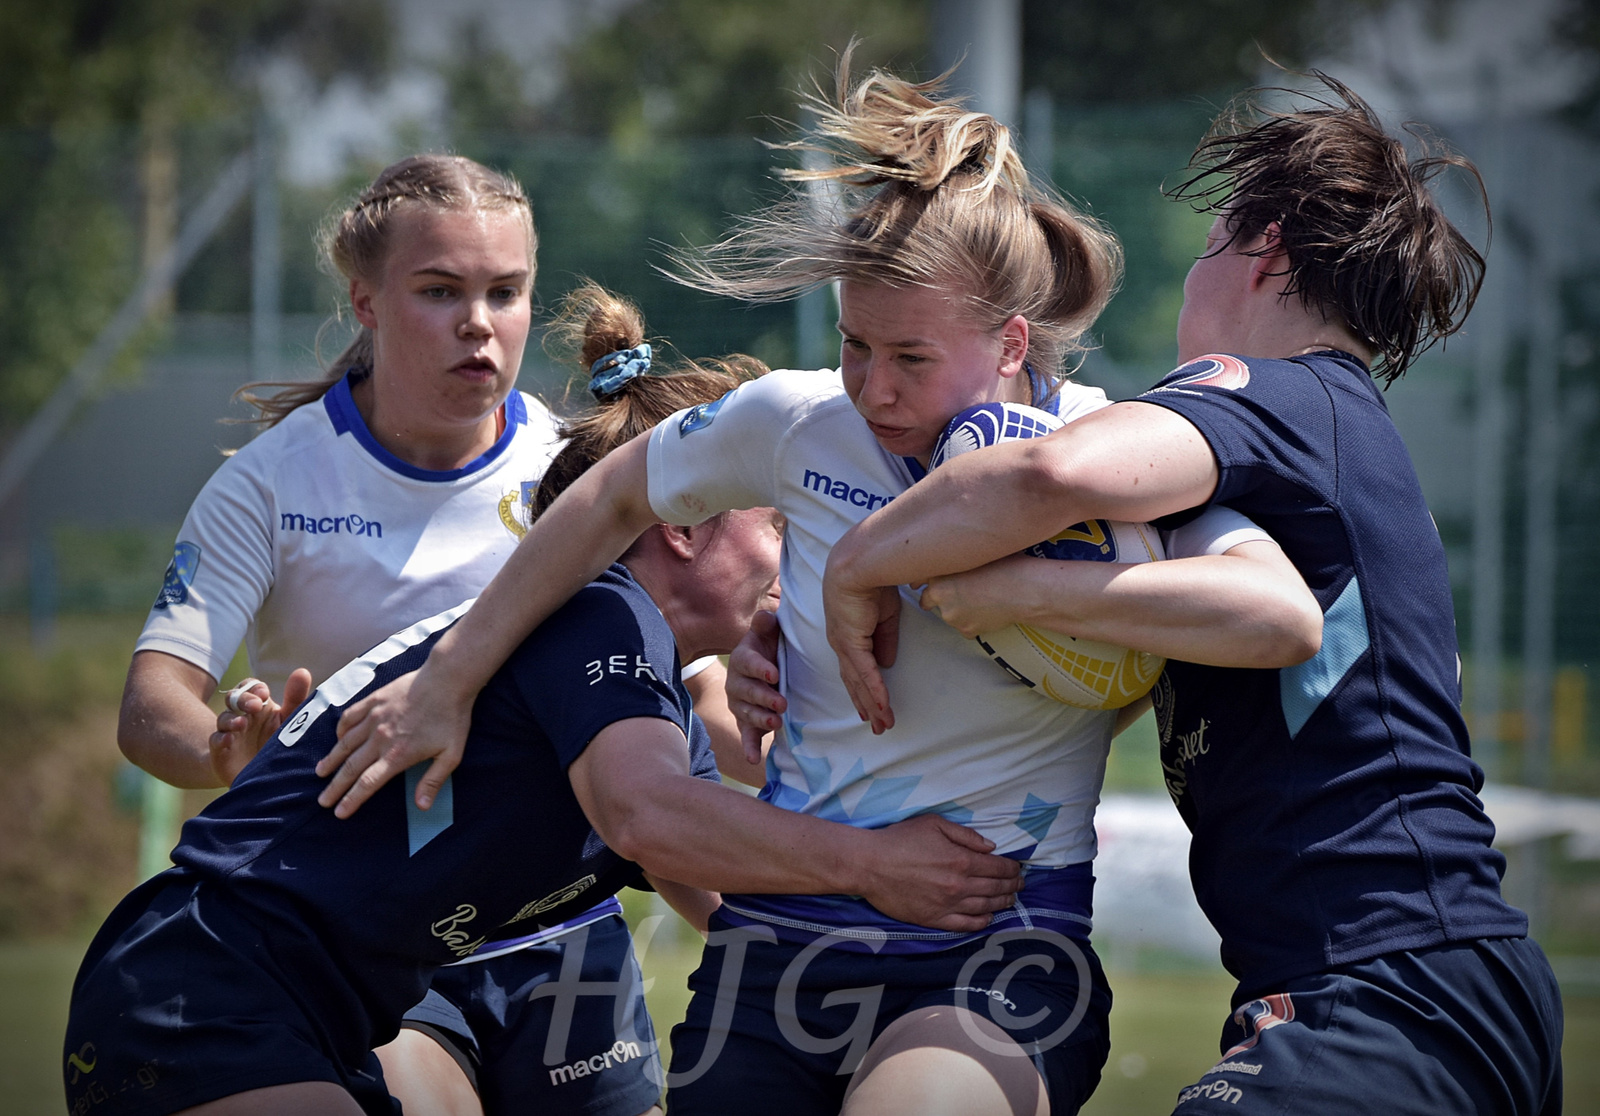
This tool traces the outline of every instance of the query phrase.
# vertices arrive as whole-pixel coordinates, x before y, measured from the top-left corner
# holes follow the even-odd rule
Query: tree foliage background
[[[397,66],[396,11],[380,0],[0,0],[0,259],[0,440],[36,409],[131,286],[141,263],[170,239],[177,214],[200,187],[187,169],[209,165],[248,141],[261,67],[286,56],[323,85],[342,77],[377,82]],[[780,159],[754,142],[789,135],[797,114],[797,89],[829,71],[838,51],[857,37],[859,63],[929,74],[929,10],[925,0],[639,0],[613,8],[560,50],[554,95],[532,101],[520,65],[497,42],[491,19],[468,20],[436,68],[445,92],[443,131],[425,142],[515,164],[552,226],[570,220],[586,235],[547,237],[548,302],[581,271],[629,288],[662,323],[684,329],[685,346],[735,342],[779,358],[790,326],[780,310],[729,311],[730,330],[701,328],[704,302],[668,286],[653,268],[652,244],[714,236],[728,217],[771,191],[770,167]],[[1212,104],[1253,77],[1261,47],[1292,64],[1329,36],[1341,11],[1381,0],[1222,0],[1059,3],[1025,0],[1025,85],[1050,90],[1069,125],[1074,108],[1191,99]],[[179,307],[243,310],[248,300],[246,227],[238,225],[191,271],[179,292]],[[1114,349],[1129,357],[1146,356],[1155,343],[1134,342],[1171,291],[1126,299],[1106,324]],[[288,307],[326,308],[303,231],[289,239]],[[1111,182],[1069,173],[1062,183],[1111,213],[1121,204]],[[334,192],[288,201],[292,221],[309,221]],[[1130,229],[1184,224],[1127,211]],[[1143,190],[1147,202],[1160,169],[1135,159]],[[356,165],[345,186],[375,169]],[[1182,126],[1204,120],[1202,106]]]
[[[249,135],[258,68],[272,55],[291,55],[317,81],[345,74],[373,78],[390,64],[390,16],[382,0],[3,0],[0,14],[0,260],[0,435],[22,421],[42,402],[130,289],[143,259],[169,242],[182,200],[180,168],[222,150],[237,151]]]

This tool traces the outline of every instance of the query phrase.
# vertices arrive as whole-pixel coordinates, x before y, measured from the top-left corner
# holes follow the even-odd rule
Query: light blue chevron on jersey
[[[430,764],[420,763],[405,771],[407,829],[409,855],[413,856],[442,832],[453,824],[453,790],[452,779],[447,777],[429,810],[421,810],[415,802],[416,788]]]
[[[864,761],[858,757],[842,780],[835,784],[822,786],[820,792],[826,794],[812,812],[828,820],[849,824],[853,821],[851,812],[844,806],[837,792],[838,787],[854,787],[866,778]],[[813,758],[803,769],[808,775],[818,767],[819,763],[826,764],[831,772],[831,763]],[[820,793],[813,781],[813,794]]]
[[[1322,646],[1318,653],[1307,662],[1280,670],[1280,695],[1284,716],[1291,738],[1297,735],[1318,707],[1330,694],[1371,644],[1358,582],[1353,575],[1345,588],[1324,615]]]
[[[1048,802],[1028,792],[1025,799],[1024,807],[1016,822],[1018,827],[1033,837],[1036,843],[1043,841],[1061,809],[1061,804]]]
[[[895,814],[900,810],[907,798],[922,781],[922,776],[904,776],[872,779],[855,807],[854,816],[859,819],[867,819]],[[873,821],[862,821],[857,824],[874,825]]]
[[[805,790],[784,783],[770,753],[768,761],[768,781],[760,796],[775,806],[862,828],[878,828],[931,812],[960,824],[970,824],[973,817],[971,809],[949,800],[930,806],[906,807],[905,802],[923,781],[921,776],[866,777],[864,761],[858,757],[842,778],[835,778],[831,759],[808,754],[804,748],[804,723],[786,719],[785,726],[790,754],[806,783]],[[846,805],[839,790],[860,791],[853,808]],[[1045,831],[1054,819],[1054,809],[1044,823]]]
[[[948,800],[922,810],[905,812],[904,817],[908,817],[923,813],[933,813],[961,825],[970,825],[974,817],[972,810],[953,801]]]

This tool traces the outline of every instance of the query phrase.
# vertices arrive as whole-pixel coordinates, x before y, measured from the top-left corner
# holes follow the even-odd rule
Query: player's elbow
[[[1048,515],[1059,508],[1068,515],[1075,515],[1093,493],[1092,470],[1085,468],[1073,451],[1071,443],[1058,439],[1044,438],[1017,443],[1010,466],[1010,479],[1020,506]]]
[[[630,800],[612,802],[593,820],[596,831],[609,847],[620,856],[654,870],[656,853],[663,847],[672,829],[672,810],[652,797],[636,797]]]
[[[1287,601],[1268,627],[1260,644],[1262,660],[1258,665],[1262,667],[1289,667],[1308,661],[1320,651],[1323,631],[1323,615],[1314,597],[1307,592]]]

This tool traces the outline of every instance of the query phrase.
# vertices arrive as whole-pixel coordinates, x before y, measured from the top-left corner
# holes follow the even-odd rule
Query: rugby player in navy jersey
[[[1172,661],[1153,696],[1167,788],[1192,832],[1191,869],[1197,898],[1222,937],[1222,961],[1238,981],[1217,1064],[1178,1097],[1177,1112],[1555,1113],[1561,1109],[1561,999],[1546,959],[1499,890],[1505,864],[1477,795],[1483,781],[1461,716],[1457,645],[1443,548],[1374,376],[1392,384],[1424,348],[1458,329],[1480,285],[1484,261],[1441,213],[1427,182],[1450,166],[1477,180],[1470,163],[1431,144],[1414,160],[1350,89],[1319,74],[1324,88],[1288,110],[1227,113],[1197,150],[1193,176],[1173,193],[1216,215],[1205,249],[1188,276],[1178,330],[1181,367],[1135,401],[1110,406],[1049,436],[962,455],[859,524],[833,548],[826,577],[829,635],[858,708],[881,729],[894,717],[871,645],[892,585],[929,583],[922,603],[968,634],[1020,620],[1092,639],[1127,630],[1126,593],[1145,568],[1007,558],[1045,534],[1086,519],[1161,520],[1223,502],[1271,533],[1315,594],[1324,614],[1320,653],[1295,668],[1244,671]]]
[[[933,815],[871,832],[782,811],[717,785],[709,744],[679,677],[680,661],[731,648],[774,592],[782,521],[770,508],[722,514],[695,528],[655,527],[523,643],[480,694],[472,714],[470,753],[427,812],[414,806],[415,779],[396,780],[355,817],[342,822],[316,803],[324,782],[315,772],[346,706],[420,664],[467,604],[412,625],[331,676],[213,804],[186,825],[171,870],[142,885],[113,912],[89,948],[75,984],[64,1059],[68,1107],[74,1113],[394,1113],[373,1048],[391,1038],[437,968],[469,955],[485,940],[560,922],[645,876],[700,929],[718,899],[709,889],[860,894],[893,916],[948,930],[981,929],[1018,887],[1018,867],[976,834]],[[605,452],[684,407],[711,402],[736,385],[741,364],[651,376],[637,312],[597,290],[586,291],[585,356],[593,359],[598,412],[563,428],[567,446],[552,464],[533,503],[536,513]],[[585,1075],[655,1054],[647,1020],[631,1021],[607,1050],[557,1049],[551,1074]],[[564,977],[536,995],[596,995]],[[622,1010],[633,1001],[627,990],[606,986]]]

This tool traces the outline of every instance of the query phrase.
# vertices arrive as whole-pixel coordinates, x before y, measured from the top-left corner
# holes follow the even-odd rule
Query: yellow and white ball
[[[1083,639],[1018,623],[999,631],[980,634],[976,641],[1012,676],[1047,697],[1072,706],[1101,710],[1121,708],[1147,695],[1166,664],[1161,656],[1100,641]],[[1036,557],[1132,564],[1165,559],[1159,534],[1147,524],[1096,520],[1076,525],[1024,551]],[[953,418],[933,450],[930,469],[965,452],[1002,442],[1045,435],[1063,424],[1056,417],[1035,408],[1009,403],[991,403],[969,408]]]

